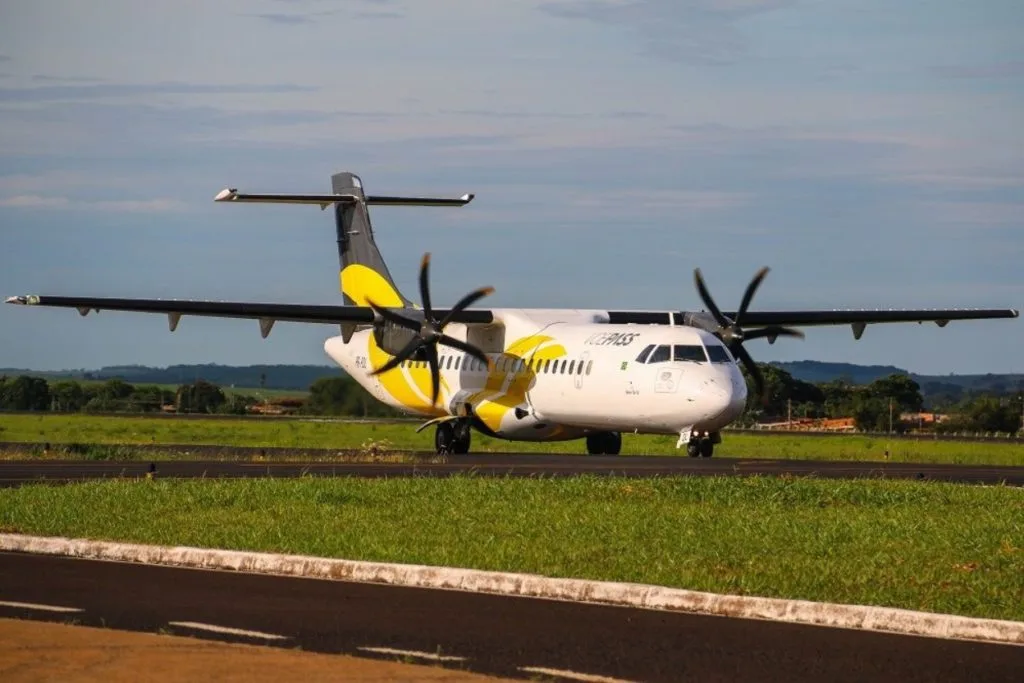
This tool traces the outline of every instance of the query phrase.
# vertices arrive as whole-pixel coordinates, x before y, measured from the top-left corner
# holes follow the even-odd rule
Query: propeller
[[[752,377],[763,402],[767,401],[764,379],[756,363],[742,345],[744,341],[760,338],[768,338],[772,343],[779,336],[803,338],[804,334],[799,330],[775,325],[755,329],[748,332],[744,331],[740,325],[757,289],[770,270],[764,266],[755,275],[745,290],[740,306],[732,320],[723,315],[711,296],[702,276],[699,268],[695,269],[695,283],[700,297],[711,313],[718,327],[710,330],[720,338],[729,348],[733,355],[739,359]]]
[[[442,319],[438,320],[432,308],[429,287],[429,275],[430,253],[426,252],[422,259],[419,277],[419,285],[424,316],[422,321],[405,317],[390,309],[381,307],[371,301],[367,301],[370,307],[382,318],[394,324],[418,333],[394,357],[381,367],[370,374],[377,375],[393,369],[422,349],[430,368],[432,383],[432,405],[436,405],[440,389],[440,372],[437,348],[439,343],[459,350],[476,358],[486,365],[489,363],[487,356],[477,347],[447,335],[443,331],[456,315],[480,299],[494,292],[494,287],[485,287],[472,291],[457,302]]]

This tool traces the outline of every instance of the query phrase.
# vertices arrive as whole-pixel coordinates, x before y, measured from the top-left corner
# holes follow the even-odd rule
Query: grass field
[[[39,414],[0,414],[0,441],[70,443],[139,444],[204,444],[306,448],[360,448],[370,442],[397,449],[432,450],[433,430],[414,433],[415,422],[397,424],[269,419],[189,419]],[[960,442],[894,439],[864,436],[763,435],[727,432],[716,449],[716,457],[775,458],[939,463],[1024,465],[1024,443]],[[473,452],[517,451],[573,453],[583,454],[586,450],[582,441],[541,444],[499,440],[473,433]],[[683,455],[675,447],[675,437],[625,434],[623,440],[623,454]]]
[[[307,554],[319,556],[536,573],[545,575],[647,583],[720,592],[887,606],[1024,621],[1024,499],[1021,489],[894,481],[830,481],[771,478],[693,478],[622,480],[589,477],[535,480],[458,477],[450,479],[343,479],[162,481],[154,480],[92,482],[71,486],[31,486],[0,490],[0,529],[6,532]]]

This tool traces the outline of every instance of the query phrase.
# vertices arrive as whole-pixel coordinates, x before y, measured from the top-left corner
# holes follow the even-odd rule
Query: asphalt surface
[[[0,486],[12,486],[39,481],[60,482],[116,477],[195,478],[287,477],[292,478],[305,475],[370,477],[447,476],[470,473],[481,476],[553,477],[585,474],[629,477],[783,475],[829,478],[891,478],[983,484],[1024,485],[1024,467],[861,462],[721,458],[699,459],[657,456],[599,456],[520,454],[472,454],[448,457],[447,462],[432,462],[425,455],[420,462],[399,463],[357,462],[346,463],[298,462],[179,461],[163,460],[142,461],[22,460],[0,462]]]
[[[217,640],[256,643],[323,652],[429,661],[416,653],[455,658],[437,662],[441,665],[514,678],[534,677],[538,670],[568,672],[636,681],[1019,681],[1024,667],[1024,647],[937,639],[546,600],[332,581],[186,569],[0,552],[0,616],[81,623],[125,630],[160,631]],[[256,632],[248,635],[211,631],[209,626]],[[71,608],[76,612],[50,612],[44,606]],[[28,603],[34,607],[3,604]]]

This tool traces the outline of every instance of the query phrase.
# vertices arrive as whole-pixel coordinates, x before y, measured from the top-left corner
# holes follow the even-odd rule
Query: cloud
[[[988,226],[1024,226],[1024,202],[998,201],[927,201],[919,204],[933,221],[946,224],[975,226],[980,228]]]
[[[68,84],[71,83],[102,83],[107,79],[92,77],[68,76],[57,76],[41,74],[31,75],[31,80],[35,82],[54,83]]]
[[[365,11],[363,12],[358,12],[353,15],[355,18],[362,19],[400,19],[404,17],[402,13],[394,11]]]
[[[994,62],[971,65],[944,65],[932,67],[932,72],[945,78],[964,79],[1009,78],[1017,78],[1024,77],[1024,60]]]
[[[0,88],[0,102],[25,103],[64,100],[83,100],[141,95],[174,94],[269,94],[303,92],[313,92],[319,88],[294,84],[192,84],[176,82],[165,82],[149,84],[58,85],[34,87],[16,87]]]
[[[553,16],[571,19],[584,19],[604,24],[630,27],[638,33],[650,54],[668,60],[694,64],[715,65],[733,64],[741,60],[747,53],[747,42],[735,25],[739,19],[766,12],[791,4],[791,0],[561,0],[542,3],[539,9]]]
[[[30,209],[64,209],[121,212],[140,212],[144,213],[180,211],[184,208],[184,204],[177,200],[165,198],[121,200],[80,201],[65,196],[17,195],[0,199],[0,207],[5,208]]]

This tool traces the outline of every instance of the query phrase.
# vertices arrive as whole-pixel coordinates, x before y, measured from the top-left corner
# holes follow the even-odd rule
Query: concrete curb
[[[214,549],[145,545],[0,533],[0,550],[81,558],[278,575],[436,589],[444,589],[663,610],[737,618],[760,619],[800,624],[885,632],[919,636],[1024,645],[1024,622],[975,618],[880,607],[823,603],[806,601],[716,594],[650,585],[559,578],[468,569],[382,563]]]

